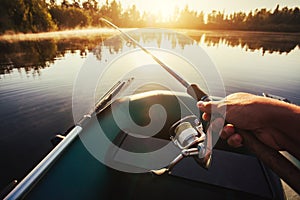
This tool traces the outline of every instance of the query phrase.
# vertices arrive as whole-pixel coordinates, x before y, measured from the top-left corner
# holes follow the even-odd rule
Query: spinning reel
[[[183,118],[178,121],[172,125],[169,131],[170,133],[170,137],[172,141],[182,152],[172,161],[170,163],[167,167],[159,170],[151,170],[155,174],[160,175],[168,171],[171,171],[172,168],[184,158],[190,156],[194,158],[199,165],[206,169],[210,167],[211,163],[212,149],[212,138],[211,133],[205,133],[202,124],[198,118],[194,115],[190,115]]]

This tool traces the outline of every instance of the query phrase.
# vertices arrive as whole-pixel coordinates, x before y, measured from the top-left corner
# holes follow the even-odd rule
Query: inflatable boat
[[[123,83],[119,82],[101,98],[92,111],[88,113],[73,127],[62,138],[51,152],[5,197],[6,200],[17,199],[43,200],[50,199],[132,199],[191,199],[195,198],[204,199],[284,199],[284,193],[279,176],[275,174],[258,159],[244,148],[232,149],[223,140],[218,140],[212,151],[212,159],[209,168],[201,167],[192,156],[188,156],[173,166],[171,170],[161,175],[157,175],[151,172],[152,168],[165,166],[174,159],[180,150],[171,140],[169,131],[173,124],[192,111],[195,116],[199,116],[199,111],[196,107],[196,101],[185,93],[162,90],[156,90],[146,91],[118,98],[112,98],[120,89]],[[162,124],[161,128],[153,134],[141,131],[134,126],[144,127],[154,122]],[[157,105],[162,106],[164,110],[163,114],[150,110]],[[124,115],[124,107],[128,108],[130,116]],[[154,152],[149,157],[148,152]],[[160,162],[156,162],[159,156]],[[184,109],[180,109],[183,105]]]

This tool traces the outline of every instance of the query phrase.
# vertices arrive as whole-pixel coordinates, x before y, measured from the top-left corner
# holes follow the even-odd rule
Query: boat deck
[[[185,159],[181,162],[172,170],[172,174],[166,174],[162,176],[157,176],[150,173],[142,173],[140,174],[121,172],[106,166],[91,155],[78,137],[65,151],[63,157],[60,157],[47,173],[42,178],[32,191],[29,192],[25,199],[115,199],[119,198],[124,199],[174,199],[191,198],[196,196],[206,199],[278,199],[283,194],[278,194],[276,189],[280,187],[280,183],[277,177],[268,170],[254,157],[250,155],[244,155],[216,149],[213,153],[213,162],[210,169],[206,170],[198,166],[194,160],[189,158]],[[85,131],[88,132],[94,129],[95,124],[88,127]],[[130,138],[123,140],[123,145],[130,143]],[[252,171],[247,170],[251,167]]]
[[[151,173],[129,173],[113,169],[105,165],[90,153],[91,149],[85,146],[87,141],[93,143],[94,150],[103,156],[109,148],[101,146],[98,133],[99,125],[108,133],[107,138],[122,149],[127,149],[131,151],[147,151],[147,148],[152,148],[156,145],[160,146],[171,141],[165,139],[160,133],[158,137],[145,138],[146,140],[139,140],[125,133],[119,129],[112,115],[111,108],[108,107],[97,117],[92,118],[80,134],[65,148],[63,152],[47,170],[42,175],[38,181],[28,190],[23,198],[32,200],[63,199],[138,199],[185,199],[189,198],[210,199],[284,199],[284,196],[279,178],[268,169],[255,157],[242,150],[239,152],[233,152],[225,148],[221,141],[215,147],[213,151],[212,164],[208,170],[202,168],[191,158],[184,159],[173,168],[171,174],[165,174],[161,176],[154,175]],[[131,107],[133,111],[132,118],[140,119],[144,111],[141,106],[145,106],[150,98],[146,101],[138,98],[132,101]],[[172,103],[170,95],[160,95],[159,99],[156,95],[155,99],[165,103],[171,109],[169,117],[179,117],[173,114]],[[109,151],[110,155],[105,157],[112,162],[122,163],[122,157],[118,154],[118,148],[115,152]],[[184,97],[184,101],[189,101],[195,108],[195,102],[188,97]],[[169,119],[169,121],[173,121],[177,119]],[[123,163],[127,165],[131,163]]]

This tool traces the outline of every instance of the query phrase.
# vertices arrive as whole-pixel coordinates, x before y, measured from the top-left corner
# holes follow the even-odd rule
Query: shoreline
[[[43,32],[33,33],[8,33],[0,34],[0,42],[3,41],[11,42],[18,41],[33,41],[37,40],[56,39],[81,38],[85,36],[98,36],[100,37],[113,35],[113,34],[118,32],[111,28],[105,28],[89,27],[91,28],[76,29],[72,29],[56,31]],[[244,33],[242,32],[257,33],[276,33],[281,34],[286,33],[291,35],[295,35],[300,34],[300,32],[293,32],[265,31],[243,30],[221,29],[200,29],[178,28],[170,28],[150,27],[143,27],[148,28],[167,29],[176,31],[180,33],[187,34],[187,32],[193,33],[198,32],[239,32]],[[120,28],[124,31],[129,31],[134,30],[140,28]]]
[[[71,37],[74,38],[78,38],[86,36],[98,36],[96,35],[102,36],[107,34],[111,35],[115,32],[113,29],[105,28],[88,28],[84,29],[74,29],[58,31],[41,32],[37,33],[12,33],[0,35],[0,41],[32,41],[36,40],[57,39],[67,39]]]

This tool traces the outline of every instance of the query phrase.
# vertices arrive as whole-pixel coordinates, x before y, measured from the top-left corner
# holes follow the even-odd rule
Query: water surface
[[[0,154],[1,160],[0,189],[13,179],[21,179],[53,148],[50,142],[51,138],[58,133],[63,133],[73,124],[72,109],[72,94],[74,81],[82,65],[91,57],[100,63],[105,64],[110,57],[121,55],[125,49],[133,49],[137,47],[122,40],[103,40],[108,36],[101,33],[74,37],[36,37],[39,39],[4,40],[0,41],[0,125]],[[160,34],[156,33],[143,35],[133,35],[142,45],[149,45],[174,49],[178,51],[187,51],[197,46],[203,48],[218,69],[224,82],[226,93],[244,91],[259,94],[266,92],[286,97],[293,103],[300,105],[300,34],[294,33],[274,33],[230,31],[195,31],[177,30],[182,33],[188,35],[196,41],[191,43],[183,38],[169,34]],[[114,83],[108,83],[103,90]]]

